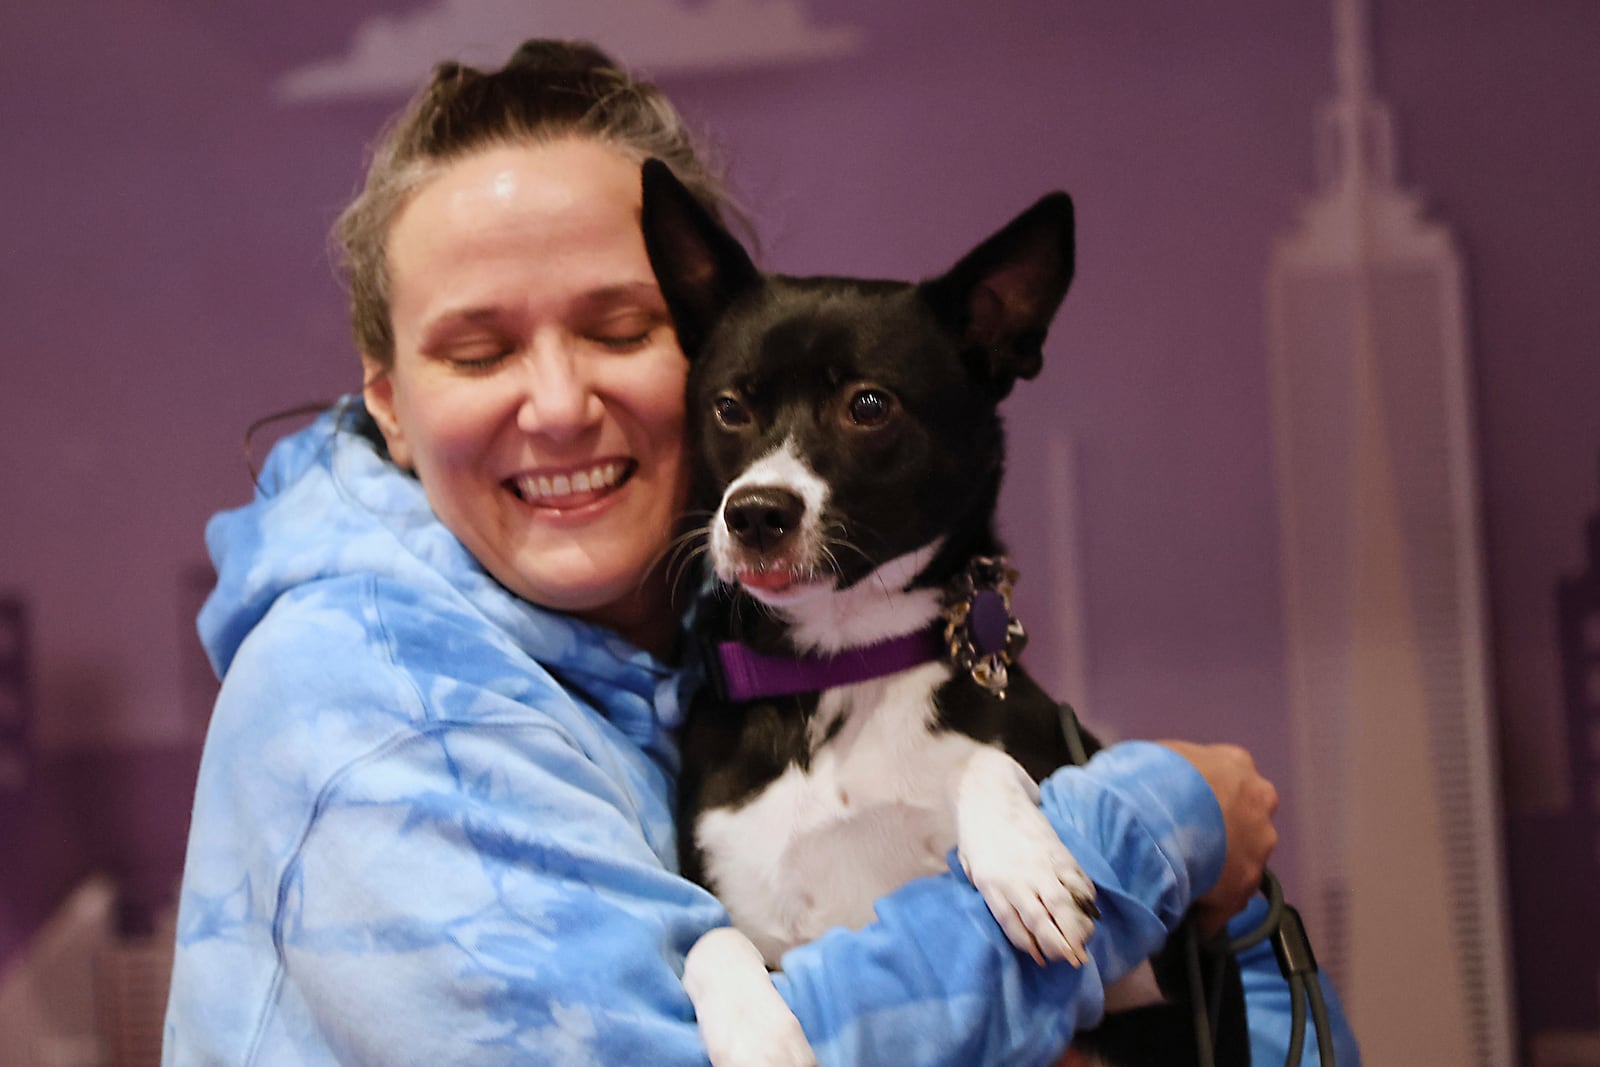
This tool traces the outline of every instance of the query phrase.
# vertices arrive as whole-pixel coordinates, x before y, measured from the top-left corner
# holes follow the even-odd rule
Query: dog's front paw
[[[747,937],[729,926],[708,932],[697,941],[686,958],[683,985],[695,1007],[700,1032],[713,1067],[816,1067],[817,1060],[797,1019],[772,984],[761,955]]]
[[[1037,806],[1037,788],[1014,759],[997,749],[983,748],[967,761],[957,791],[958,851],[962,866],[1011,942],[1042,965],[1050,960],[1066,960],[1079,967],[1087,960],[1085,945],[1100,914],[1094,903],[1095,888]]]

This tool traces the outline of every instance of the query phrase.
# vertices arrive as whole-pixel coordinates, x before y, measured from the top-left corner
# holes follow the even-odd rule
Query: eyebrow
[[[653,304],[664,304],[664,300],[657,285],[652,281],[635,281],[602,287],[580,295],[575,302],[586,307],[603,306],[632,299],[643,300]]]

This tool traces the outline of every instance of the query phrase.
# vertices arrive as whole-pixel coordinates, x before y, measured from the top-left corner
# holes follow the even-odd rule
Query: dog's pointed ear
[[[759,281],[760,275],[741,244],[696,199],[661,160],[647,159],[642,166],[642,206],[641,223],[648,257],[670,311],[682,351],[692,360],[713,327],[732,300]]]
[[[1042,348],[1049,326],[1072,281],[1075,264],[1075,231],[1073,205],[1069,195],[1059,191],[1046,196],[968,254],[946,274],[922,284],[924,295],[941,319],[961,339],[975,364],[972,369],[990,382],[1000,398],[1008,394],[1015,380],[1035,378],[1042,365]]]

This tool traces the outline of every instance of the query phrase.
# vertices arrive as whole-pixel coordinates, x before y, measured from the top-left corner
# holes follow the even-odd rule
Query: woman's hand
[[[1258,772],[1248,750],[1233,744],[1198,744],[1181,741],[1163,741],[1165,745],[1189,760],[1200,772],[1217,797],[1223,815],[1226,832],[1226,854],[1221,874],[1216,884],[1195,902],[1193,913],[1201,932],[1209,937],[1221,931],[1230,918],[1242,910],[1257,891],[1269,857],[1277,843],[1278,833],[1272,821],[1280,800],[1275,786]]]

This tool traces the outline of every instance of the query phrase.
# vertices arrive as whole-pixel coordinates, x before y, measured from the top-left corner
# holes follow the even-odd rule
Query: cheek
[[[686,365],[680,356],[675,364],[662,378],[650,416],[653,425],[652,434],[659,444],[664,459],[673,469],[673,486],[672,509],[675,516],[687,508],[691,482],[692,453],[687,436],[685,397]]]
[[[692,451],[687,440],[681,403],[673,412],[663,414],[659,422],[663,455],[667,464],[672,468],[673,488],[672,504],[674,514],[682,512],[687,505],[690,489],[692,464]]]
[[[406,414],[406,435],[417,471],[452,467],[468,462],[483,450],[492,421],[481,407],[470,402],[472,398],[446,389],[435,389],[425,394],[423,402],[413,404]]]
[[[646,431],[662,450],[663,455],[682,454],[686,451],[685,389],[687,368],[686,362],[674,352],[669,360],[664,355],[649,368],[649,373],[640,375],[634,392],[635,400],[633,407]]]

